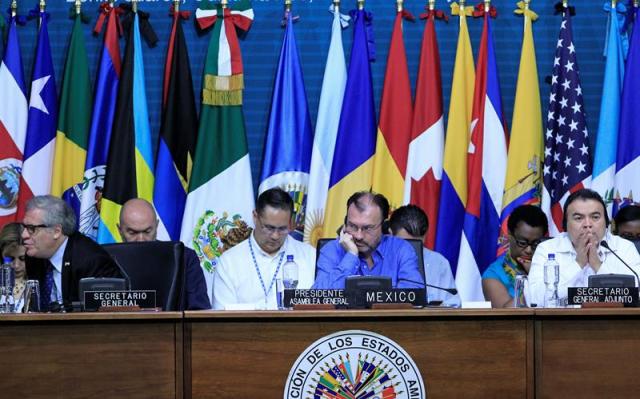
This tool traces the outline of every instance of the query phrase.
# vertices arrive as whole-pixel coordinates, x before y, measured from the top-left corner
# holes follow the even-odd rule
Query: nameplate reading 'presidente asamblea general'
[[[368,331],[360,330],[348,330],[334,333],[317,340],[304,350],[295,362],[288,375],[284,392],[284,399],[331,398],[351,398],[355,399],[370,398],[422,399],[427,397],[421,374],[413,360],[405,350],[390,338]]]

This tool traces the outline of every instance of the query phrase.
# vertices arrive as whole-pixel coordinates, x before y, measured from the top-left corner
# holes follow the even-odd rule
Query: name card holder
[[[426,306],[426,295],[424,289],[394,289],[384,290],[360,289],[352,290],[332,289],[326,290],[310,289],[304,290],[302,289],[284,290],[284,306],[299,309],[307,308],[316,309],[321,305],[325,306],[327,305],[334,306],[338,308],[370,308],[375,304],[405,304],[403,308],[415,306]]]
[[[144,309],[156,309],[156,290],[131,290],[129,291],[85,291],[84,296],[84,311],[132,311]]]
[[[620,306],[612,304],[622,304],[625,307],[638,307],[639,292],[638,287],[568,287],[568,305],[583,305],[583,307],[594,307],[595,304],[600,304],[595,306],[600,307],[606,306],[607,303],[613,306]]]

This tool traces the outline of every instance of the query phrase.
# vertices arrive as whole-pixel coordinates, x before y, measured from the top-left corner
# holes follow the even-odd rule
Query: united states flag
[[[562,207],[569,194],[584,187],[589,187],[591,178],[591,163],[589,155],[588,136],[583,103],[583,98],[575,49],[573,42],[569,9],[564,7],[562,22],[554,60],[544,142],[544,155],[542,208],[549,218],[550,224],[549,229],[552,236],[562,231]]]

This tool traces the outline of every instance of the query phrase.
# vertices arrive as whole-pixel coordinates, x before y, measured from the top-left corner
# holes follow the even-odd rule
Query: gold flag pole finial
[[[435,0],[428,0],[428,10],[431,11],[435,10]]]
[[[75,0],[75,11],[77,15],[81,14],[81,0]]]
[[[359,10],[363,10],[364,8],[364,0],[357,0],[357,9]]]
[[[333,0],[332,5],[333,3],[334,7],[339,7],[340,5],[340,0]]]
[[[46,7],[46,5],[45,0],[40,0],[39,3],[39,8],[40,12],[44,12]]]
[[[179,8],[180,0],[175,0],[173,1],[174,5],[174,12],[177,13],[179,12]]]
[[[397,10],[397,12],[402,12],[403,10],[403,0],[396,0]]]
[[[285,8],[285,12],[290,12],[291,10],[292,4],[292,0],[285,0],[284,3]]]
[[[484,9],[485,13],[488,13],[490,10],[490,5],[491,1],[489,0],[484,0]]]
[[[563,8],[566,8],[564,9],[568,8],[568,0],[562,0],[562,4]]]
[[[221,2],[220,3],[222,8],[225,9],[228,7],[228,0],[221,0]]]
[[[138,4],[137,0],[131,0],[132,10],[135,13],[137,13],[138,9],[137,8]]]
[[[17,2],[16,0],[12,0],[11,5],[11,16],[14,17],[17,15]]]

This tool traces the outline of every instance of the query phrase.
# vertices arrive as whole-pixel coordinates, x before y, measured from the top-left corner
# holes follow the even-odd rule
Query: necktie
[[[41,301],[41,307],[42,311],[48,311],[50,306],[51,300],[51,296],[53,289],[54,285],[53,272],[53,265],[48,259],[46,262],[46,270],[44,284],[42,289],[41,298],[40,303]]]

